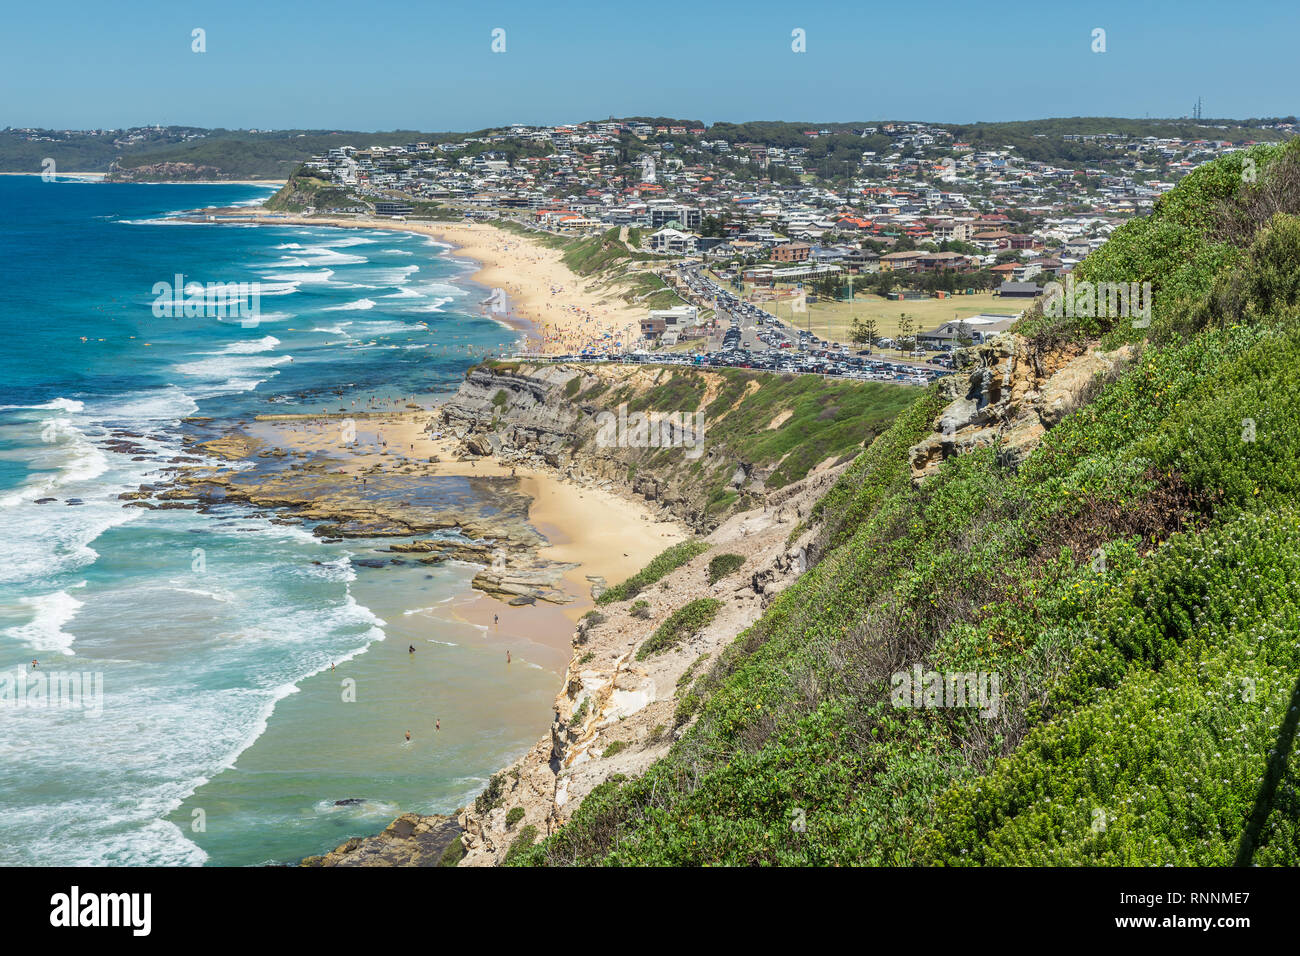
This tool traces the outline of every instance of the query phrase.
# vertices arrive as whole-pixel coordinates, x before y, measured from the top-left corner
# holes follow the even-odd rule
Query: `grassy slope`
[[[661,372],[662,383],[640,393],[629,387],[606,390],[597,385],[575,395],[574,400],[612,411],[626,401],[629,412],[701,409],[710,379],[720,377],[726,382],[709,403],[703,406],[707,454],[693,461],[682,458],[679,448],[647,449],[640,452],[640,467],[657,466],[688,469],[695,487],[703,489],[714,510],[722,511],[736,500],[728,488],[738,461],[761,468],[776,466],[766,485],[775,489],[805,477],[810,469],[826,459],[856,454],[864,442],[871,442],[915,396],[913,387],[882,383],[831,382],[815,376],[783,375],[740,369],[711,370],[706,374],[690,369],[672,369]],[[792,414],[775,428],[770,427],[785,410]]]
[[[906,449],[927,431],[940,401],[930,389],[866,450],[820,504],[819,561],[694,684],[700,719],[641,779],[609,781],[586,799],[566,826],[520,859],[531,863],[1224,864],[1235,858],[1249,823],[1256,863],[1300,863],[1296,792],[1286,714],[1300,687],[1300,515],[1293,503],[1300,485],[1299,219],[1267,220],[1275,209],[1300,210],[1285,184],[1295,178],[1297,148],[1253,150],[1261,185],[1243,182],[1239,155],[1193,173],[1146,218],[1129,224],[1079,269],[1083,278],[1154,282],[1157,315],[1139,359],[1047,437],[1018,472],[1002,469],[993,448],[951,460],[919,490],[908,481]],[[933,670],[997,672],[1002,680],[999,713],[986,721],[967,709],[898,709],[889,702],[890,675],[918,663]],[[1054,322],[1031,317],[1022,328],[1045,339],[1103,334],[1110,340],[1138,338],[1128,322]],[[1255,218],[1251,229],[1224,230],[1242,209]]]

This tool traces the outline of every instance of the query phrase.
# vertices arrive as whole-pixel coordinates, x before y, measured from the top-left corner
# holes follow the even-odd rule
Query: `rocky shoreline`
[[[705,449],[705,467],[727,469],[756,506],[721,517],[706,512],[684,468],[630,467],[639,450],[604,448],[593,440],[595,408],[572,402],[574,375],[584,375],[583,387],[602,382],[653,384],[643,369],[498,365],[473,368],[456,394],[442,406],[438,427],[455,438],[463,454],[509,467],[547,469],[566,482],[586,487],[619,487],[698,530],[705,550],[638,594],[594,609],[578,621],[571,638],[571,652],[548,733],[518,760],[494,775],[479,799],[455,813],[464,866],[496,865],[559,828],[590,791],[616,774],[637,775],[662,756],[694,721],[693,688],[723,651],[807,566],[815,529],[807,527],[811,509],[848,464],[832,458],[820,463],[803,479],[776,490],[764,487],[765,470],[746,462],[720,460],[722,449]],[[326,856],[324,865],[392,865],[435,865],[433,850],[411,856],[406,828],[447,826],[447,818],[407,816],[379,835],[348,843]],[[716,601],[718,610],[708,624],[662,652],[644,656],[639,649],[672,614],[689,602]],[[736,569],[715,580],[709,565],[719,555],[731,556]]]
[[[184,440],[190,454],[169,458],[168,477],[119,495],[127,508],[208,510],[235,503],[269,516],[275,523],[302,525],[327,542],[348,538],[395,539],[382,550],[395,556],[389,559],[357,558],[359,564],[416,562],[432,566],[451,561],[482,566],[471,583],[477,590],[515,606],[541,601],[562,605],[576,600],[565,588],[563,577],[577,565],[540,559],[536,554],[548,541],[528,522],[530,499],[510,476],[445,474],[447,462],[437,454],[423,461],[384,450],[361,466],[345,445],[335,450],[305,450],[252,434],[246,422],[216,430],[215,437],[191,435]],[[254,425],[296,425],[328,431],[345,423],[354,428],[361,415],[259,416]],[[369,416],[377,426],[400,420],[427,431],[436,427],[434,414],[406,412]],[[117,450],[130,451],[131,434],[114,435]],[[476,457],[468,450],[452,459],[461,463]],[[213,433],[211,422],[189,422]]]

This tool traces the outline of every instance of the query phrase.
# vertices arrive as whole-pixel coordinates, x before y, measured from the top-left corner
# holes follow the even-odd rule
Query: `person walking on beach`
[[[507,650],[507,664],[511,664],[511,654],[509,650]]]
[[[435,730],[440,730],[440,719],[435,720]]]
[[[412,655],[415,651],[414,645],[412,643],[408,648],[408,653]]]

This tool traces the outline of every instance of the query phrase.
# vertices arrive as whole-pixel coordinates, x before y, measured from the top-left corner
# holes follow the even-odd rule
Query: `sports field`
[[[902,301],[882,298],[872,293],[860,293],[851,301],[810,301],[805,312],[794,311],[794,286],[779,284],[774,291],[765,287],[756,289],[752,283],[744,283],[744,295],[749,299],[786,322],[828,341],[848,343],[849,330],[855,318],[865,321],[875,319],[878,336],[896,338],[900,322],[904,317],[911,319],[914,332],[932,330],[945,322],[982,313],[1017,315],[1023,309],[1025,300],[1003,299],[990,293]]]

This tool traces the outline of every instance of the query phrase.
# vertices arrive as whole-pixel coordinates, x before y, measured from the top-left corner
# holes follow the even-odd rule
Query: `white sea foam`
[[[280,340],[270,335],[257,340],[234,342],[224,348],[221,352],[232,354],[249,354],[267,351],[280,344]]]
[[[58,397],[47,403],[35,405],[0,405],[0,410],[56,410],[70,412],[80,412],[84,410],[84,403],[77,400]]]
[[[326,268],[310,272],[264,274],[262,278],[287,284],[287,291],[297,291],[297,285],[328,284],[334,274],[333,270]],[[265,284],[259,286],[259,290],[262,295],[277,294],[273,291],[267,291]]]
[[[7,628],[4,634],[23,643],[37,653],[61,653],[65,655],[73,655],[72,646],[75,636],[65,631],[64,627],[74,618],[84,602],[77,599],[64,590],[48,594],[21,598],[19,603],[25,607],[30,608],[33,616],[28,623]],[[85,587],[84,581],[74,587]]]
[[[322,311],[344,311],[367,310],[374,308],[376,303],[372,300],[367,298],[362,299],[336,306],[326,308]]]

